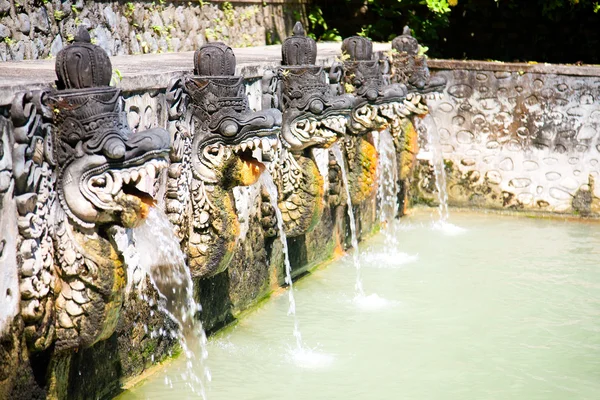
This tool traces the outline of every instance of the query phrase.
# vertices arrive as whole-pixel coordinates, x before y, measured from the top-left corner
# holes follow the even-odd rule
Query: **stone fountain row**
[[[60,51],[56,60],[57,88],[21,93],[14,98],[8,115],[1,116],[0,197],[3,237],[0,245],[2,310],[0,314],[0,337],[9,333],[21,341],[15,348],[0,345],[0,352],[12,361],[10,351],[26,352],[17,359],[28,359],[41,352],[67,353],[87,348],[113,335],[126,295],[126,287],[139,284],[144,277],[134,275],[130,283],[126,264],[113,239],[115,232],[138,226],[153,206],[164,209],[186,254],[194,279],[206,279],[228,269],[241,230],[232,189],[255,184],[265,169],[272,175],[280,193],[277,200],[288,239],[306,234],[314,228],[325,207],[344,205],[339,168],[327,148],[340,141],[346,157],[352,204],[359,204],[377,191],[377,153],[372,133],[388,128],[395,141],[400,180],[406,179],[415,151],[411,118],[427,113],[426,99],[440,95],[446,82],[430,77],[425,58],[419,55],[419,45],[407,29],[392,42],[393,51],[375,57],[370,40],[362,37],[348,37],[342,44],[342,57],[328,69],[315,65],[318,48],[299,23],[282,47],[282,65],[262,77],[262,110],[250,109],[243,76],[235,76],[236,59],[232,49],[223,43],[204,44],[194,55],[194,74],[174,80],[167,89],[168,120],[166,126],[135,132],[129,127],[119,88],[109,87],[113,68],[106,52],[91,43],[86,30],[80,31],[73,44]],[[276,236],[275,212],[266,200],[260,208],[265,237]],[[322,177],[315,158],[315,148],[328,158],[329,173]],[[13,362],[0,362],[0,383],[14,375]]]

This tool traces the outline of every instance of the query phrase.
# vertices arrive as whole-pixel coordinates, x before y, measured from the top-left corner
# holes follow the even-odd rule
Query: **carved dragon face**
[[[421,46],[418,42],[412,35],[410,29],[406,26],[403,30],[403,34],[397,37],[392,40],[392,47],[393,51],[388,54],[388,58],[391,68],[391,81],[406,84],[410,93],[418,93],[422,95],[427,99],[435,99],[439,97],[445,88],[446,84],[446,80],[440,76],[431,77],[430,72],[427,66],[427,57],[418,53]]]
[[[229,189],[236,186],[246,186],[255,183],[264,169],[262,162],[271,160],[277,148],[278,141],[277,135],[281,129],[282,119],[280,110],[272,109],[254,112],[248,109],[247,100],[244,94],[242,77],[211,77],[207,79],[197,77],[186,80],[186,88],[192,99],[194,133],[192,162],[193,172],[198,179]]]
[[[184,81],[185,91],[190,97],[193,137],[191,153],[191,167],[193,178],[191,185],[191,210],[192,214],[188,239],[189,267],[195,277],[206,277],[222,272],[227,266],[233,255],[240,227],[229,190],[236,186],[245,186],[255,183],[264,169],[263,161],[272,159],[278,146],[277,135],[280,131],[282,120],[280,111],[273,109],[254,112],[249,109],[242,78],[231,76],[193,76]]]
[[[81,227],[90,228],[98,224],[109,224],[114,223],[127,227],[135,226],[146,216],[149,208],[154,203],[153,194],[155,180],[161,170],[168,165],[167,160],[170,143],[168,132],[161,128],[130,134],[125,115],[120,110],[118,88],[97,88],[84,90],[56,92],[51,95],[50,103],[54,110],[54,118],[57,129],[53,146],[58,167],[58,192],[60,201],[68,216]]]
[[[293,152],[300,151],[307,148],[315,146],[327,148],[345,133],[350,111],[354,103],[354,99],[351,95],[331,96],[329,87],[325,82],[324,71],[319,67],[287,67],[278,72],[283,85],[283,120],[282,137]]]
[[[281,126],[281,114],[276,110],[267,110],[263,112],[252,112],[241,114],[231,114],[219,119],[215,125],[209,128],[215,130],[211,132],[202,132],[196,135],[193,144],[196,156],[192,157],[193,170],[203,181],[216,184],[227,189],[237,186],[246,186],[255,183],[264,169],[263,160],[271,160],[278,144],[277,135]]]

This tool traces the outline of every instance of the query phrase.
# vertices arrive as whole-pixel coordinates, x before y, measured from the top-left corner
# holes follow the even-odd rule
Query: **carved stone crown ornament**
[[[377,130],[386,126],[388,122],[387,114],[393,114],[396,107],[406,99],[407,93],[406,85],[400,84],[392,84],[386,79],[388,66],[386,60],[373,59],[373,44],[368,38],[354,36],[345,39],[342,44],[342,63],[335,67],[337,73],[332,75],[332,82],[339,82],[339,91],[351,93],[358,98],[352,112],[349,127],[349,133],[358,134],[365,134],[373,130]]]
[[[249,108],[243,77],[235,75],[236,60],[232,49],[224,43],[217,42],[204,45],[194,53],[194,76],[185,77],[173,83],[168,91],[170,104],[175,118],[186,121],[180,127],[182,134],[180,157],[176,161],[180,166],[170,177],[167,206],[172,222],[179,225],[180,235],[189,256],[189,265],[193,275],[199,277],[208,277],[223,271],[231,259],[239,232],[239,227],[231,189],[237,186],[246,186],[255,183],[265,167],[261,162],[273,159],[278,144],[277,135],[281,128],[281,112],[276,109],[253,111]],[[182,187],[186,188],[182,194]]]
[[[32,351],[42,350],[55,343],[54,351],[88,347],[109,337],[115,329],[122,303],[127,278],[122,258],[110,238],[115,228],[136,226],[146,216],[154,201],[152,197],[156,176],[166,166],[170,143],[168,132],[160,128],[134,133],[130,132],[125,114],[121,109],[120,90],[109,86],[112,70],[108,55],[98,46],[91,44],[88,32],[81,28],[73,44],[60,51],[56,58],[57,89],[25,93],[16,96],[11,108],[16,144],[15,170],[19,234],[17,257],[21,284],[21,314],[24,321],[26,341]]]

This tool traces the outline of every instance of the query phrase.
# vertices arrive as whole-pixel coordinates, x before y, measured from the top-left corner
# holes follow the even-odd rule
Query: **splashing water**
[[[361,265],[359,257],[360,256],[359,251],[356,226],[349,188],[349,186],[344,158],[338,143],[335,143],[331,148],[337,163],[340,167],[347,201],[347,212],[349,217],[349,221],[351,234],[351,243],[353,250],[353,261],[356,271],[356,281],[355,286],[357,293],[357,297],[361,298],[365,298],[361,275]]]
[[[156,208],[152,208],[144,222],[139,226],[128,232],[129,246],[125,249],[124,256],[129,270],[141,271],[144,275],[148,276],[151,283],[158,293],[160,299],[158,305],[159,310],[169,317],[176,326],[174,331],[162,328],[150,334],[160,334],[177,339],[186,358],[185,369],[180,375],[192,392],[198,394],[202,399],[206,399],[205,380],[210,382],[211,378],[210,372],[205,363],[208,354],[206,349],[207,339],[205,332],[197,315],[201,310],[201,306],[193,298],[193,283],[190,271],[186,263],[184,254],[173,232],[173,227],[164,213]],[[172,385],[170,378],[165,376],[165,384]],[[141,289],[144,280],[140,280],[139,292],[144,299]],[[202,371],[203,376],[198,376],[196,371]]]
[[[293,333],[296,340],[297,349],[296,353],[302,353],[303,347],[302,338],[296,313],[296,305],[294,295],[293,283],[291,273],[291,265],[289,259],[287,240],[283,224],[283,218],[277,202],[278,198],[278,191],[276,186],[269,171],[265,170],[261,175],[259,181],[265,188],[269,195],[270,203],[276,213],[277,225],[282,246],[284,257],[285,275],[286,273],[285,282],[289,287],[288,294],[289,306],[288,311],[288,315],[292,315],[294,319],[294,329]]]

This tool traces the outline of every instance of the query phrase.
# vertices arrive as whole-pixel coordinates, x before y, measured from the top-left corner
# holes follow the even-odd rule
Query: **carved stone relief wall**
[[[517,65],[496,69],[487,63],[485,69],[471,68],[469,62],[456,64],[455,69],[437,71],[436,76],[443,76],[448,82],[445,99],[436,102],[432,110],[439,136],[439,143],[448,176],[448,192],[450,205],[576,214],[600,216],[600,189],[597,184],[600,171],[600,78],[596,76],[578,76],[554,73],[524,72]],[[415,197],[428,193],[431,179],[424,166],[431,155],[424,130],[433,128],[430,124],[420,124],[422,145],[418,158],[421,160]]]

